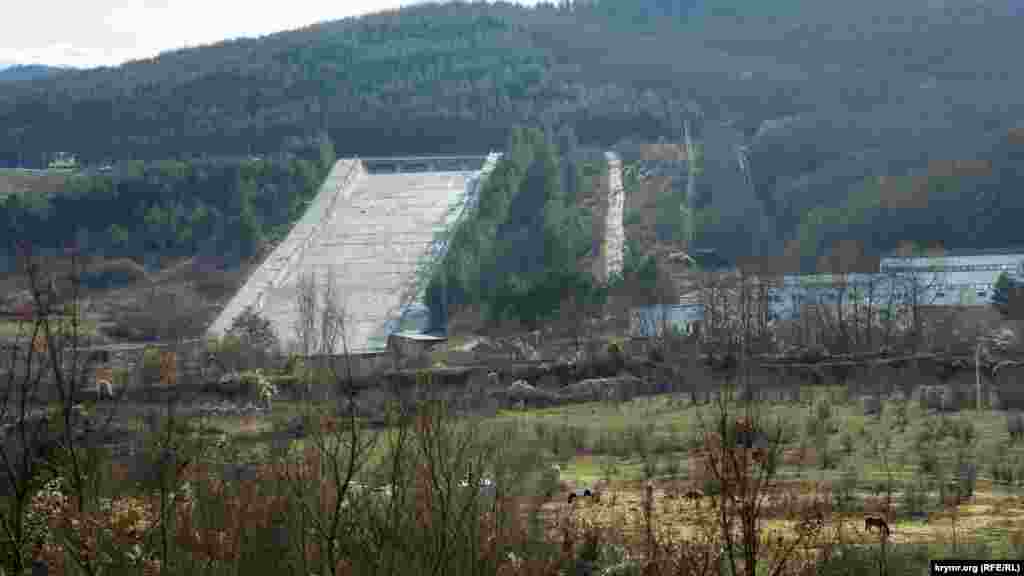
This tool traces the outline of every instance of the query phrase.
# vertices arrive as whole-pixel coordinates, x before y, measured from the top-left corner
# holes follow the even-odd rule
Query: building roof
[[[934,256],[929,256],[924,254],[911,256],[909,257],[960,257],[981,256],[1004,255],[1018,255],[1024,259],[1024,246],[1014,246],[1012,247],[990,248],[962,248],[946,249]],[[906,258],[893,251],[882,256],[885,258]]]

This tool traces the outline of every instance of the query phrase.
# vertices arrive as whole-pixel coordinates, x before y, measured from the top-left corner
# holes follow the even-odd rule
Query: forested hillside
[[[628,139],[681,141],[683,121],[690,118],[706,149],[699,193],[707,215],[698,241],[732,255],[780,251],[785,241],[804,235],[809,247],[827,244],[812,234],[845,234],[852,224],[845,203],[872,205],[871,181],[919,178],[931,164],[960,161],[989,161],[996,170],[983,182],[965,178],[958,202],[926,202],[929,211],[860,212],[857,233],[875,250],[886,250],[901,240],[944,240],[948,246],[1019,244],[1019,227],[1010,225],[1000,203],[1014,194],[1021,163],[1008,152],[1007,133],[1024,122],[1023,76],[1017,63],[1024,17],[1014,0],[881,1],[789,0],[781,2],[678,0],[593,0],[527,8],[505,3],[424,4],[390,12],[316,25],[301,30],[180,51],[114,68],[67,72],[54,77],[0,85],[0,164],[41,164],[53,150],[72,151],[85,161],[190,159],[198,155],[268,154],[327,129],[341,156],[473,152],[502,148],[513,126],[530,125],[554,132],[571,130],[582,145],[608,147]],[[948,226],[909,225],[909,218]],[[741,155],[748,173],[738,175]]]
[[[51,196],[30,193],[10,194],[0,204],[0,217],[5,225],[2,241],[9,246],[16,240],[27,241],[45,248],[76,243],[83,252],[114,258],[126,257],[142,261],[148,256],[186,257],[198,254],[213,255],[235,264],[254,255],[264,242],[284,238],[290,224],[300,216],[336,159],[330,141],[324,138],[314,148],[298,151],[302,154],[276,155],[268,158],[143,162],[129,161],[110,174],[78,175],[71,177],[62,192]]]

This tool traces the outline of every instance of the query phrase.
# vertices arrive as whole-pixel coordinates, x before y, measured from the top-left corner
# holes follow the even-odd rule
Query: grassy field
[[[1024,444],[1010,445],[1004,413],[997,411],[966,411],[944,417],[925,413],[915,404],[906,404],[906,427],[899,426],[896,404],[886,404],[881,417],[865,416],[859,405],[832,403],[825,433],[811,435],[807,421],[816,419],[817,402],[802,405],[768,404],[756,407],[763,421],[785,427],[788,438],[778,473],[780,491],[803,484],[820,486],[829,491],[837,509],[830,530],[842,530],[852,543],[867,544],[878,540],[863,530],[863,514],[867,511],[888,515],[893,529],[893,544],[942,546],[954,541],[953,516],[961,542],[979,541],[992,550],[1009,550],[1016,530],[1024,526]],[[701,484],[688,480],[691,463],[688,450],[705,422],[711,422],[713,407],[695,407],[670,397],[652,397],[618,405],[587,404],[555,409],[500,414],[498,420],[512,420],[533,431],[535,439],[562,462],[562,480],[570,486],[604,485],[602,501],[581,509],[580,514],[591,522],[607,526],[637,526],[642,492],[638,480],[651,477],[656,485],[655,500],[664,505],[656,508],[661,529],[687,534],[711,520],[690,503],[668,496]],[[970,440],[960,444],[964,457],[978,468],[973,497],[956,507],[940,506],[934,479],[954,474],[958,444],[952,438],[927,436],[925,431],[972,429]],[[999,464],[1017,469],[1016,485],[995,482],[992,471]],[[769,515],[764,529],[792,531],[794,522]],[[891,476],[892,509],[884,509],[885,485]],[[871,447],[883,435],[892,439],[888,449]],[[833,455],[826,468],[818,451],[826,450]],[[848,494],[846,502],[839,506],[840,494]],[[818,396],[836,395],[822,389]],[[915,501],[915,485],[922,493]],[[803,452],[804,458],[788,457]],[[1018,541],[1017,556],[1023,552]]]
[[[868,490],[887,480],[886,465],[895,482],[909,481],[928,463],[922,463],[918,439],[928,427],[967,425],[973,428],[970,453],[978,469],[978,482],[992,482],[991,466],[997,462],[1019,462],[1024,475],[1024,444],[1011,445],[1004,412],[967,410],[945,416],[924,413],[916,403],[906,403],[906,426],[897,427],[897,405],[888,403],[880,417],[863,415],[860,405],[831,403],[830,429],[823,435],[828,444],[822,445],[819,437],[809,435],[807,421],[814,418],[820,398],[837,397],[831,390],[817,390],[818,400],[804,404],[755,404],[757,417],[771,426],[782,426],[786,442],[782,449],[788,457],[803,448],[807,454],[803,460],[785,457],[779,468],[780,477],[839,482],[846,467],[856,466],[859,487]],[[713,425],[714,405],[694,406],[686,399],[667,395],[635,399],[625,403],[585,403],[545,409],[500,412],[494,417],[480,422],[483,427],[513,425],[551,459],[561,463],[562,479],[572,484],[590,484],[606,476],[625,482],[645,476],[645,465],[654,467],[654,477],[682,477],[688,468],[690,448],[696,447],[701,430]],[[254,438],[302,412],[301,403],[277,401],[270,417],[223,416],[212,419],[210,425],[240,439]],[[947,471],[954,463],[955,447],[951,438],[934,440],[935,467]],[[872,450],[871,443],[886,435],[892,440],[888,450]],[[823,468],[816,452],[824,449],[833,455],[832,462]],[[735,412],[743,409],[736,405],[730,409]]]
[[[864,416],[862,406],[844,401],[840,389],[807,390],[805,403],[760,403],[753,406],[760,430],[776,431],[783,437],[776,481],[767,487],[757,534],[763,539],[794,536],[801,511],[823,504],[827,510],[822,529],[796,553],[808,557],[830,546],[842,551],[839,564],[818,566],[814,574],[878,574],[880,535],[864,530],[864,514],[884,515],[893,531],[887,545],[889,574],[919,573],[936,557],[1024,558],[1024,442],[1010,442],[1004,413],[967,411],[943,415],[922,411],[916,404],[887,402],[880,416]],[[687,398],[665,395],[618,403],[587,403],[540,410],[502,411],[493,416],[453,422],[453,429],[474,425],[467,436],[485,448],[501,483],[521,492],[509,502],[555,546],[562,546],[566,525],[579,534],[602,533],[601,566],[611,566],[625,558],[644,557],[647,529],[662,543],[705,542],[720,536],[715,506],[717,489],[697,458],[702,431],[713,427],[716,405],[693,406]],[[213,441],[197,455],[201,461],[230,469],[235,464],[266,470],[259,464],[280,464],[272,455],[284,447],[297,456],[315,454],[316,436],[295,440],[281,426],[314,409],[335,413],[336,406],[277,401],[269,414],[200,416],[192,405],[180,413],[188,428]],[[970,495],[957,504],[942,502],[937,488],[965,461],[977,467]],[[356,480],[376,485],[389,464],[384,449],[397,430],[374,429],[378,441],[366,473]],[[256,480],[233,479],[240,497],[252,498],[251,515],[284,485]],[[440,450],[435,457],[455,471],[467,461],[455,459],[454,445],[420,437],[420,418],[409,430],[413,444]],[[134,428],[144,433],[153,405],[124,406]],[[590,487],[601,497],[567,502],[568,490]],[[708,495],[697,503],[680,496],[694,486]],[[215,495],[199,504],[214,515],[223,497]],[[255,482],[268,492],[260,497],[243,482]],[[653,488],[650,509],[644,499],[647,481]],[[509,476],[500,467],[526,472],[521,476]],[[211,480],[208,490],[224,490],[224,485]],[[317,494],[325,485],[322,480],[311,480]],[[730,413],[738,414],[742,406],[730,404]]]
[[[807,390],[805,403],[756,404],[757,419],[771,430],[780,430],[784,441],[776,482],[769,491],[760,526],[764,535],[793,534],[796,524],[790,513],[796,503],[823,498],[832,508],[821,539],[846,545],[845,567],[817,572],[823,574],[877,574],[878,534],[864,531],[865,513],[886,515],[893,533],[889,542],[890,574],[916,573],[935,557],[1024,558],[1024,443],[1010,443],[1005,414],[998,411],[966,411],[943,415],[925,412],[915,403],[886,403],[880,416],[865,416],[860,405],[844,402],[840,389]],[[525,449],[560,467],[560,489],[540,509],[550,531],[568,519],[635,541],[641,540],[646,520],[643,513],[644,480],[654,485],[651,522],[661,537],[690,538],[717,526],[707,497],[699,505],[678,496],[693,486],[713,495],[691,455],[705,426],[713,422],[714,405],[693,406],[687,399],[666,395],[618,403],[587,403],[547,409],[504,411],[476,423],[488,432],[512,426]],[[251,455],[269,454],[268,432],[305,411],[303,404],[277,401],[270,416],[223,416],[198,418],[194,424],[229,435]],[[941,502],[937,487],[965,460],[977,468],[972,495],[956,505]],[[567,489],[594,487],[602,497],[571,505],[566,502]],[[312,440],[290,440],[291,451],[301,453]],[[375,431],[383,447],[391,430]],[[863,566],[851,570],[850,562]]]

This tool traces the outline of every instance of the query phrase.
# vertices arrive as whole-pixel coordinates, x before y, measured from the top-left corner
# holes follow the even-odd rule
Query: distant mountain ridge
[[[272,155],[328,135],[341,157],[481,153],[504,148],[515,125],[538,127],[562,147],[623,148],[627,142],[682,142],[688,121],[699,149],[695,233],[700,247],[715,247],[724,257],[785,251],[787,243],[825,248],[837,239],[855,239],[880,252],[894,249],[899,241],[944,242],[945,246],[982,247],[1024,244],[1017,211],[1024,211],[1024,118],[1024,71],[1007,48],[1019,44],[1024,18],[1012,0],[924,0],[847,2],[832,0],[582,0],[527,7],[505,2],[426,3],[269,35],[168,52],[151,59],[0,84],[0,166],[44,165],[55,151],[71,151],[86,166],[114,159],[160,160],[245,155]],[[686,166],[676,165],[656,197],[662,203],[651,233],[681,243],[680,204],[686,192]],[[183,214],[192,198],[181,198]],[[622,156],[626,167],[639,159]]]
[[[6,67],[0,68],[0,81],[16,81],[29,80],[47,77],[71,69],[66,67],[58,67],[43,65],[32,64],[30,65],[13,65]]]

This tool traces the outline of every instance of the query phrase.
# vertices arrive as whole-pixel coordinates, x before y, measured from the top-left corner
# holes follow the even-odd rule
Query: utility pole
[[[980,340],[976,343],[975,358],[976,386],[976,406],[979,413],[982,411],[981,391],[980,366],[980,354],[982,346],[982,341]]]

